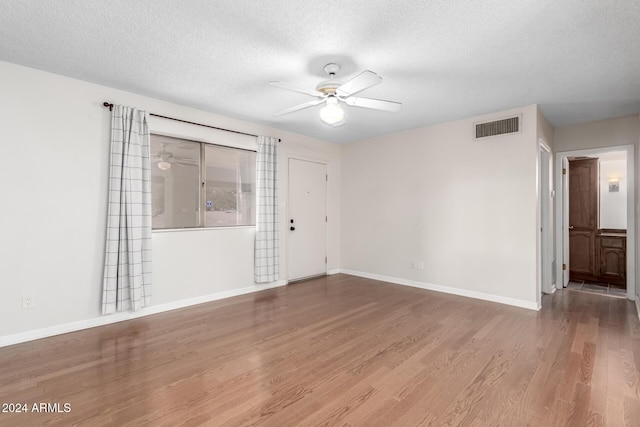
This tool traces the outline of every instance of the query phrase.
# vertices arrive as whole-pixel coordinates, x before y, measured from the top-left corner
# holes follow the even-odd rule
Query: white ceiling
[[[536,103],[555,127],[640,112],[640,0],[430,0],[273,1],[75,0],[38,1],[14,0],[3,2],[0,17],[0,60],[16,63],[306,135],[333,142],[350,141]],[[357,95],[403,102],[400,113],[387,113],[347,107],[346,126],[331,128],[319,122],[318,107],[275,118],[272,113],[314,98],[269,86],[268,81],[279,80],[310,89],[325,78],[323,65],[335,61],[343,67],[337,78],[345,81],[366,68],[381,75],[383,83]]]

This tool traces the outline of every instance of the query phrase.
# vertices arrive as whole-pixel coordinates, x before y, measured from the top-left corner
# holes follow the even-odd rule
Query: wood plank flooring
[[[539,312],[344,275],[337,275],[111,325],[12,346],[0,349],[0,404],[27,403],[28,413],[0,413],[0,426],[71,425],[106,426],[252,426],[421,426],[640,426],[640,326],[632,301],[565,290],[543,298],[543,310]],[[34,403],[60,404],[53,412],[32,412]],[[64,412],[64,403],[70,404],[70,412]]]

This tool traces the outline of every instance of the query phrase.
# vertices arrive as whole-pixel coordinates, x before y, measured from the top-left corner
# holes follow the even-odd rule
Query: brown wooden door
[[[569,160],[569,232],[570,280],[595,280],[599,273],[599,269],[596,260],[596,236],[598,220],[598,158],[593,159]]]

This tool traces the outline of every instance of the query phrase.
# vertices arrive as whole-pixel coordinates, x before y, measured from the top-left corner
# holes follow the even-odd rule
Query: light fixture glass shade
[[[157,163],[158,168],[164,171],[165,171],[171,168],[171,164],[170,163],[163,160]]]
[[[330,125],[334,125],[343,121],[344,119],[344,111],[338,103],[337,97],[329,96],[326,101],[326,105],[320,110],[320,117],[322,121]]]

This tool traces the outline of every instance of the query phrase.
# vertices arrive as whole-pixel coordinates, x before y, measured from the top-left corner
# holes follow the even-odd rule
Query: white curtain
[[[148,112],[118,105],[113,107],[112,116],[110,164],[106,249],[103,286],[102,313],[107,314],[130,309],[136,311],[150,304],[151,290],[151,191],[150,168],[150,138],[148,128]]]
[[[278,139],[259,135],[258,140],[256,184],[257,196],[257,211],[254,260],[254,274],[256,283],[266,283],[276,281],[279,277],[278,217],[277,184],[277,173]]]

